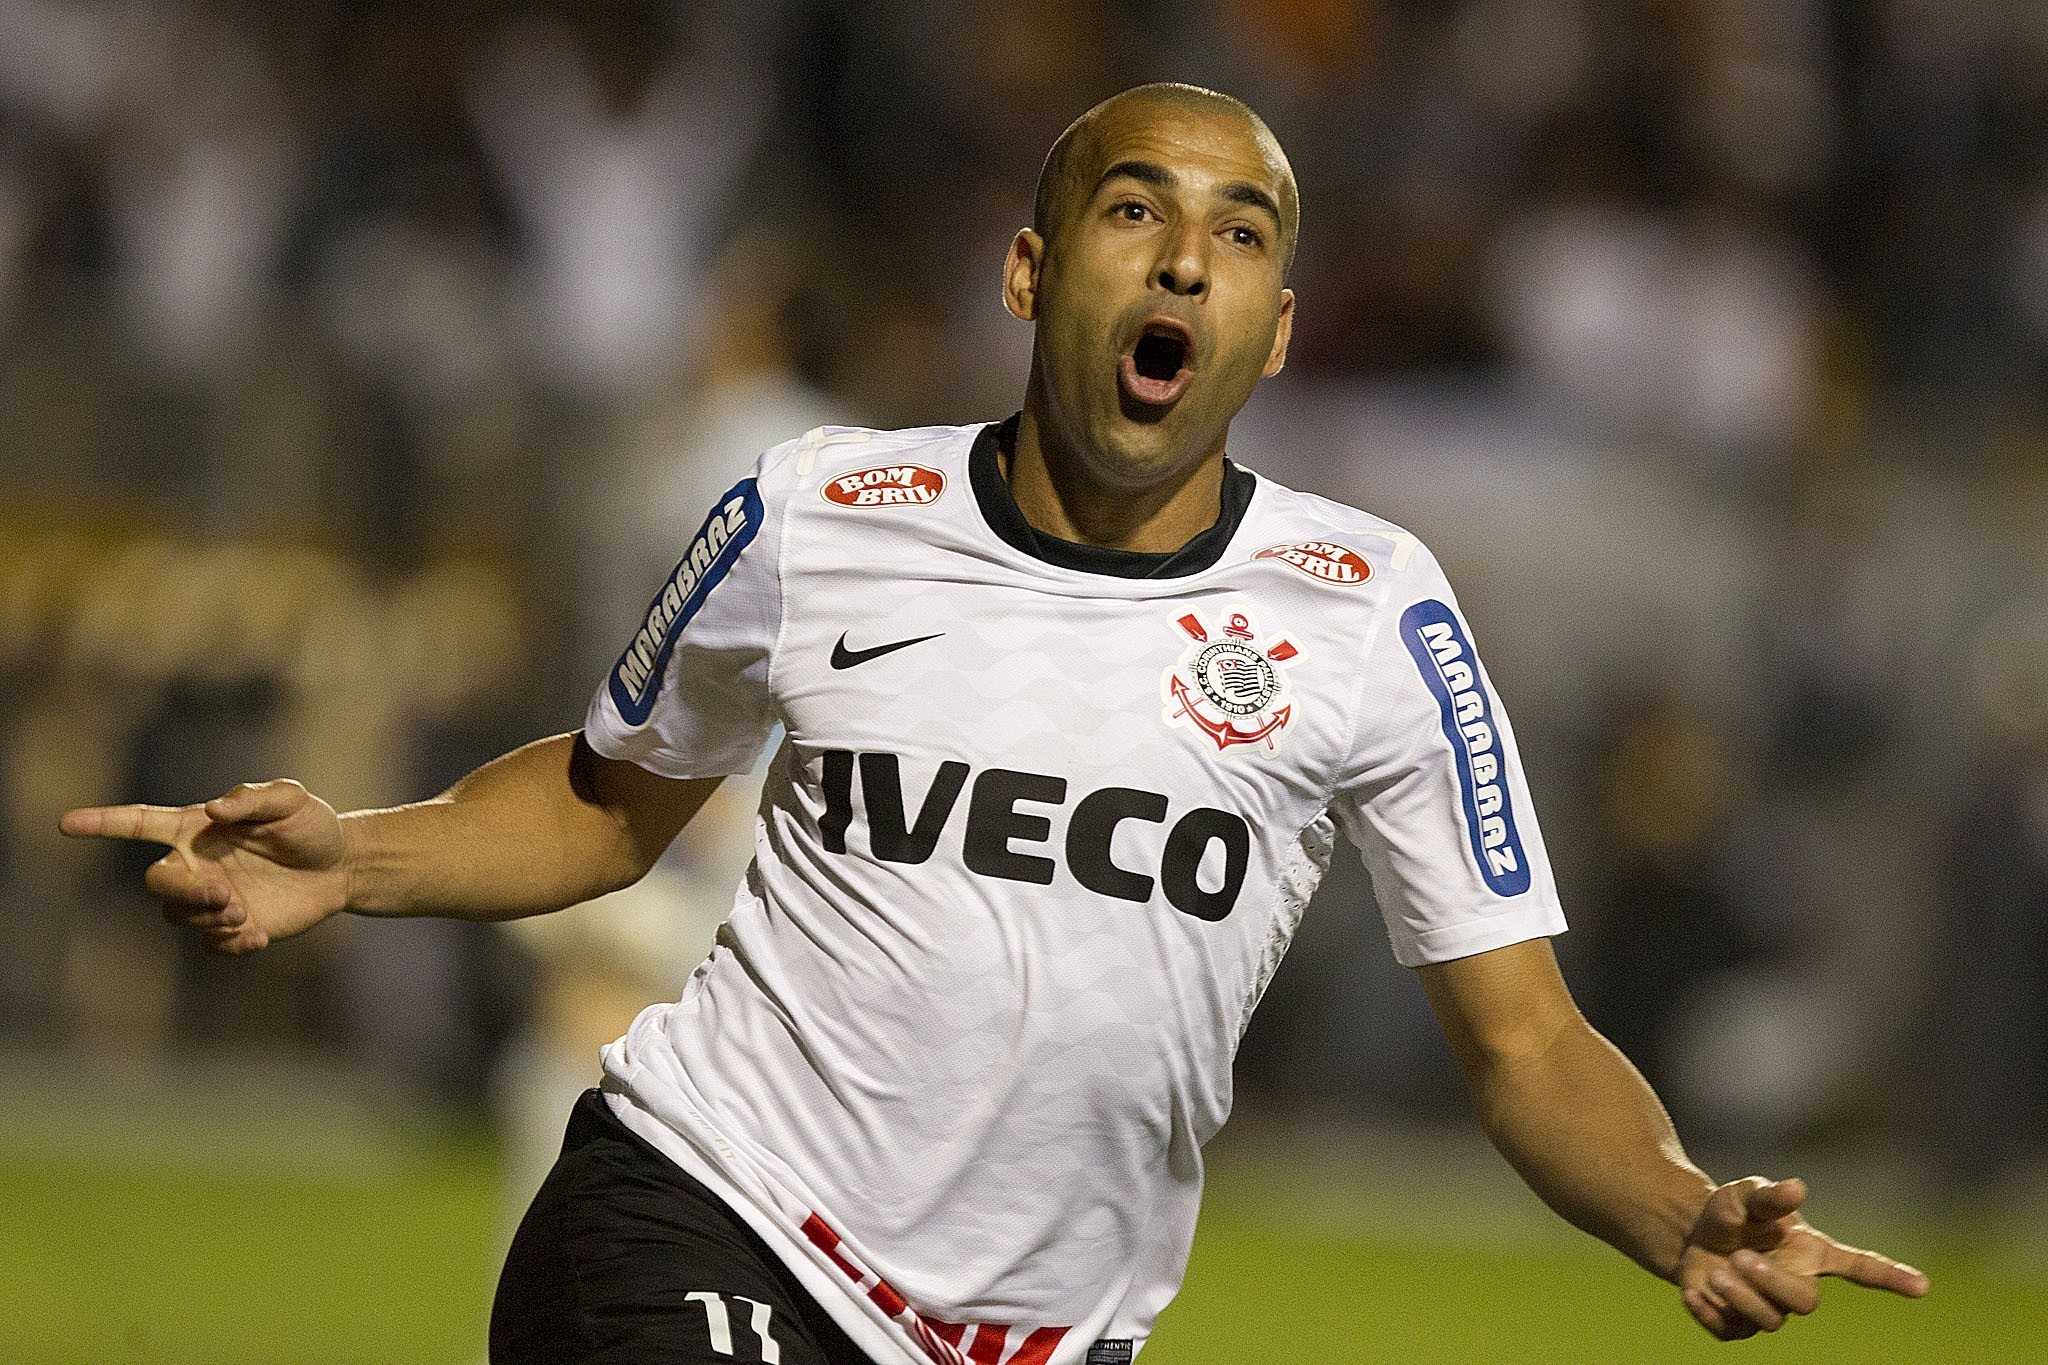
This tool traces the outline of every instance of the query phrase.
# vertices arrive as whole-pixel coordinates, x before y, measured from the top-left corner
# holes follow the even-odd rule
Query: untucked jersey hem
[[[796,1277],[805,1290],[877,1365],[930,1365],[888,1336],[872,1319],[847,1302],[844,1290],[827,1276],[789,1234],[717,1165],[695,1149],[687,1139],[642,1107],[614,1077],[607,1075],[599,1086],[609,1107],[619,1121],[707,1188],[754,1230]]]

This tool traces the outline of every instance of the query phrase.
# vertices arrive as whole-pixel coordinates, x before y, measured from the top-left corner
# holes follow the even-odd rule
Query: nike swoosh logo
[[[943,636],[943,632],[935,634],[902,640],[865,649],[848,650],[844,632],[835,644],[830,659],[831,667],[836,670],[847,669],[901,649]]]

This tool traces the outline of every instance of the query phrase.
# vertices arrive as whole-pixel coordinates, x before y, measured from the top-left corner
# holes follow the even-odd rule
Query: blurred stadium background
[[[1305,206],[1292,363],[1240,419],[1231,451],[1251,466],[1393,516],[1439,549],[1515,717],[1574,927],[1558,947],[1587,1011],[1653,1078],[1712,1170],[1809,1173],[1819,1221],[1929,1268],[1936,1295],[1918,1306],[1833,1295],[1823,1318],[1753,1350],[1783,1360],[2025,1360],[2048,1338],[2048,10],[2037,0],[1129,0],[446,3],[0,0],[0,1360],[475,1362],[498,1250],[604,1040],[688,973],[746,856],[751,796],[722,798],[645,885],[606,904],[518,927],[340,923],[247,961],[208,960],[156,919],[134,854],[58,840],[55,815],[74,803],[201,800],[239,779],[291,773],[345,808],[425,796],[506,746],[568,727],[702,507],[762,448],[825,420],[891,425],[1000,418],[1018,402],[1030,333],[1000,310],[996,273],[1051,137],[1097,98],[1146,78],[1214,84],[1259,107],[1293,155]],[[1390,960],[1360,874],[1334,872],[1248,1038],[1190,1283],[1148,1360],[1686,1360],[1712,1352],[1664,1288],[1547,1216],[1476,1136],[1416,984]]]

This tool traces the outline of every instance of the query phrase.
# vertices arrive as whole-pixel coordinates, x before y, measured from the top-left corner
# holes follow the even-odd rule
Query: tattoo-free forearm
[[[1605,1240],[1662,1278],[1673,1279],[1684,1242],[1714,1183],[1688,1160],[1661,1101],[1626,1056],[1576,1015],[1536,1050],[1494,1063],[1470,1077],[1482,1124],[1497,1148],[1548,1205],[1579,1228]]]
[[[578,768],[576,735],[562,735],[529,744],[484,765],[438,797],[415,804],[343,815],[348,871],[348,910],[374,916],[436,915],[481,920],[503,920],[556,910],[636,881],[661,850],[645,848],[616,814],[597,802]]]

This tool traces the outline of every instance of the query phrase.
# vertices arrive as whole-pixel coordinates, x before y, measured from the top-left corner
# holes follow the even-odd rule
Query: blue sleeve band
[[[763,506],[754,478],[744,479],[721,499],[692,540],[684,556],[656,594],[639,629],[609,676],[609,694],[622,719],[630,726],[643,725],[651,714],[677,639],[756,534],[763,519]]]
[[[1498,727],[1498,709],[1489,696],[1479,671],[1477,657],[1455,613],[1442,601],[1428,598],[1409,607],[1400,619],[1400,635],[1439,707],[1442,728],[1455,760],[1469,840],[1477,869],[1493,892],[1504,897],[1522,894],[1530,887],[1530,868],[1517,831],[1509,788],[1505,740]]]

